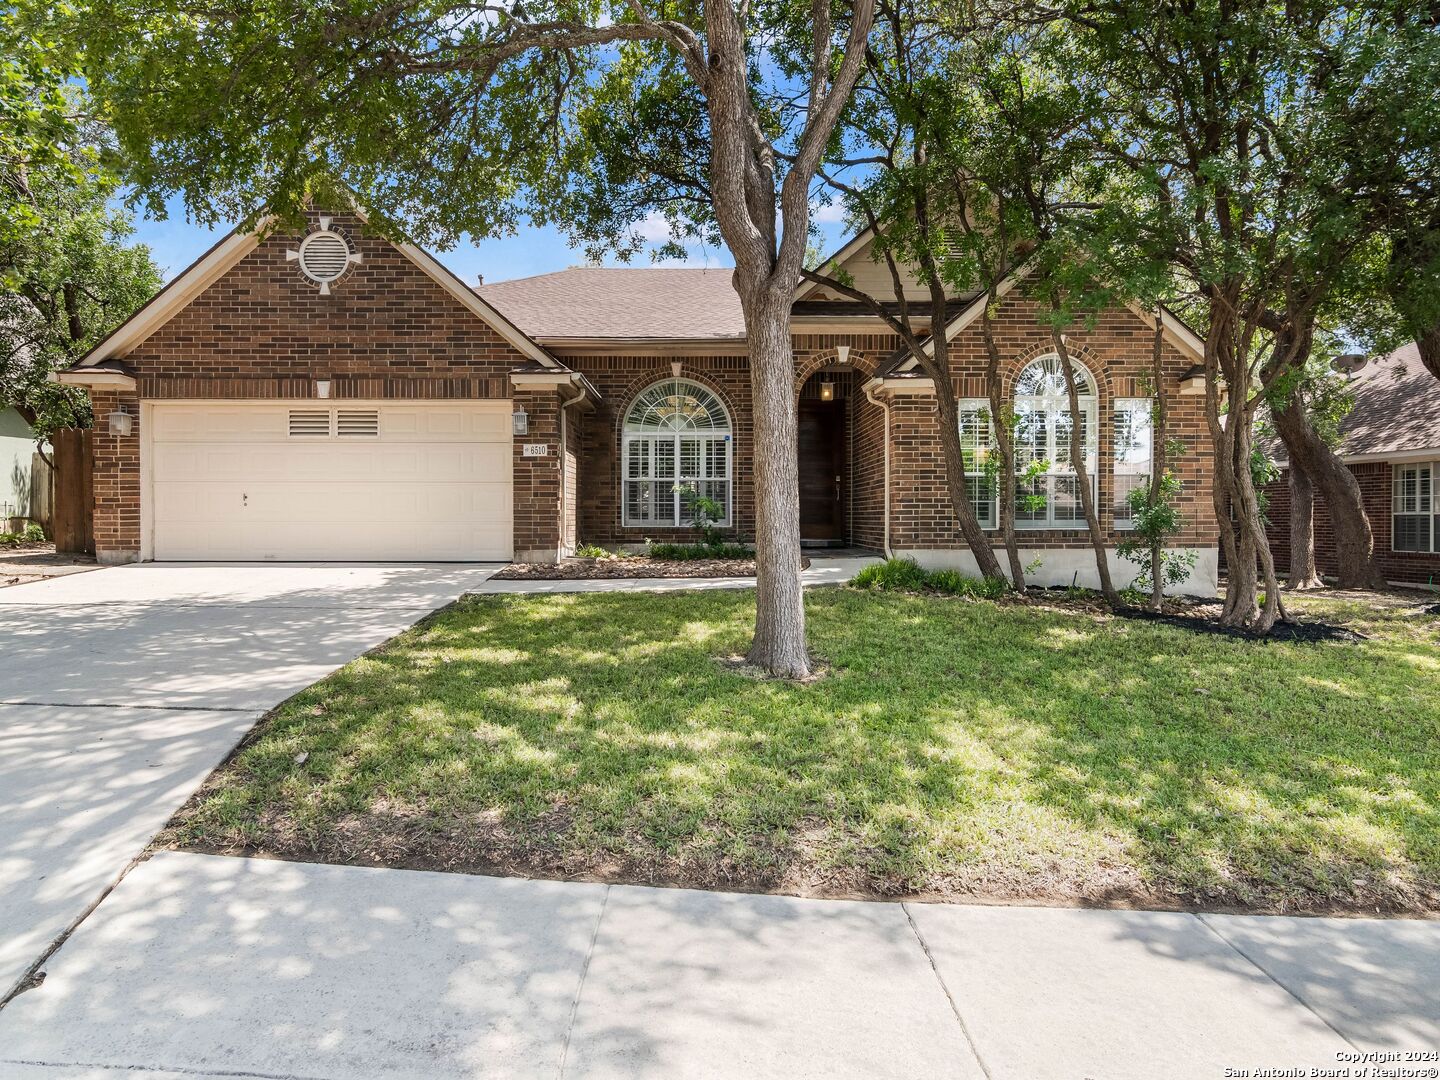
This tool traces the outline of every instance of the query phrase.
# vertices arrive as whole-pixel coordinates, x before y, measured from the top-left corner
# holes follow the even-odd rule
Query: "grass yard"
[[[1363,643],[1257,643],[1059,608],[825,588],[808,595],[812,644],[828,673],[810,686],[754,679],[716,660],[744,650],[754,601],[744,592],[469,597],[282,705],[169,826],[164,844],[345,862],[843,895],[924,894],[991,899],[1279,910],[1440,911],[1440,621],[1413,601],[1349,602],[1317,596],[1291,602],[1302,614],[1341,622],[1372,636]]]

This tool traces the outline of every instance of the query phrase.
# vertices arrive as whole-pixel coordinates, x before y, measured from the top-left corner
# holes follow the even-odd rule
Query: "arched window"
[[[716,395],[695,381],[677,378],[653,384],[639,395],[626,415],[622,434],[623,476],[623,524],[627,526],[685,526],[691,522],[696,495],[712,499],[723,507],[722,527],[730,523],[732,429],[729,415]]]
[[[1062,362],[1056,354],[1049,354],[1032,361],[1022,370],[1015,383],[1014,402],[1016,417],[1015,451],[1018,486],[1016,504],[1016,526],[1035,528],[1078,528],[1085,523],[1077,477],[1071,464],[1070,449],[1072,417]],[[1098,394],[1094,378],[1086,368],[1072,357],[1071,362],[1077,387],[1085,470],[1084,480],[1095,494],[1098,427]]]

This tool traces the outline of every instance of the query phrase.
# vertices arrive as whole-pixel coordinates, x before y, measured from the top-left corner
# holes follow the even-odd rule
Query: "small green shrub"
[[[1003,580],[974,578],[952,569],[927,571],[911,559],[892,559],[866,566],[853,579],[852,584],[859,588],[917,592],[930,592],[979,598],[994,599],[1005,593],[1007,586]]]
[[[621,557],[619,553],[613,552],[598,545],[590,544],[581,544],[576,549],[574,557],[596,559],[617,559]]]
[[[685,561],[705,559],[750,559],[754,557],[753,549],[744,544],[720,542],[711,544],[694,544],[662,543],[651,542],[647,548],[647,554],[652,558],[664,560]]]
[[[908,591],[922,591],[925,585],[926,573],[913,559],[901,559],[893,558],[881,563],[871,564],[863,568],[852,581],[856,587]]]
[[[15,532],[0,532],[0,547],[14,547],[27,543],[43,542],[46,538],[42,527],[37,522],[27,522],[21,531]]]

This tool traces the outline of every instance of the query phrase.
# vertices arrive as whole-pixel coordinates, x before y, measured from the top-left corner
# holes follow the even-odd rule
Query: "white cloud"
[[[632,232],[639,238],[649,243],[665,243],[671,239],[671,232],[670,225],[658,211],[653,211],[641,221],[632,227]]]
[[[821,224],[843,224],[845,220],[844,207],[838,202],[833,202],[827,205],[817,204],[811,204],[811,218],[814,223]]]

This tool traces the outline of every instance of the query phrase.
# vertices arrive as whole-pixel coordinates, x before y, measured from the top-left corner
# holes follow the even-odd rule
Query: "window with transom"
[[[1098,424],[1098,394],[1094,377],[1080,362],[1071,359],[1077,389],[1085,474],[1078,477],[1071,464],[1070,441],[1073,424],[1064,371],[1059,356],[1052,353],[1030,362],[1018,376],[1014,388],[1016,473],[1017,477],[1016,527],[1073,529],[1085,526],[1079,483],[1088,483],[1095,492]]]
[[[684,526],[692,522],[696,497],[712,499],[724,509],[718,526],[729,526],[731,515],[732,431],[730,415],[713,392],[692,380],[676,378],[657,383],[642,391],[626,414],[622,434],[624,526]]]

